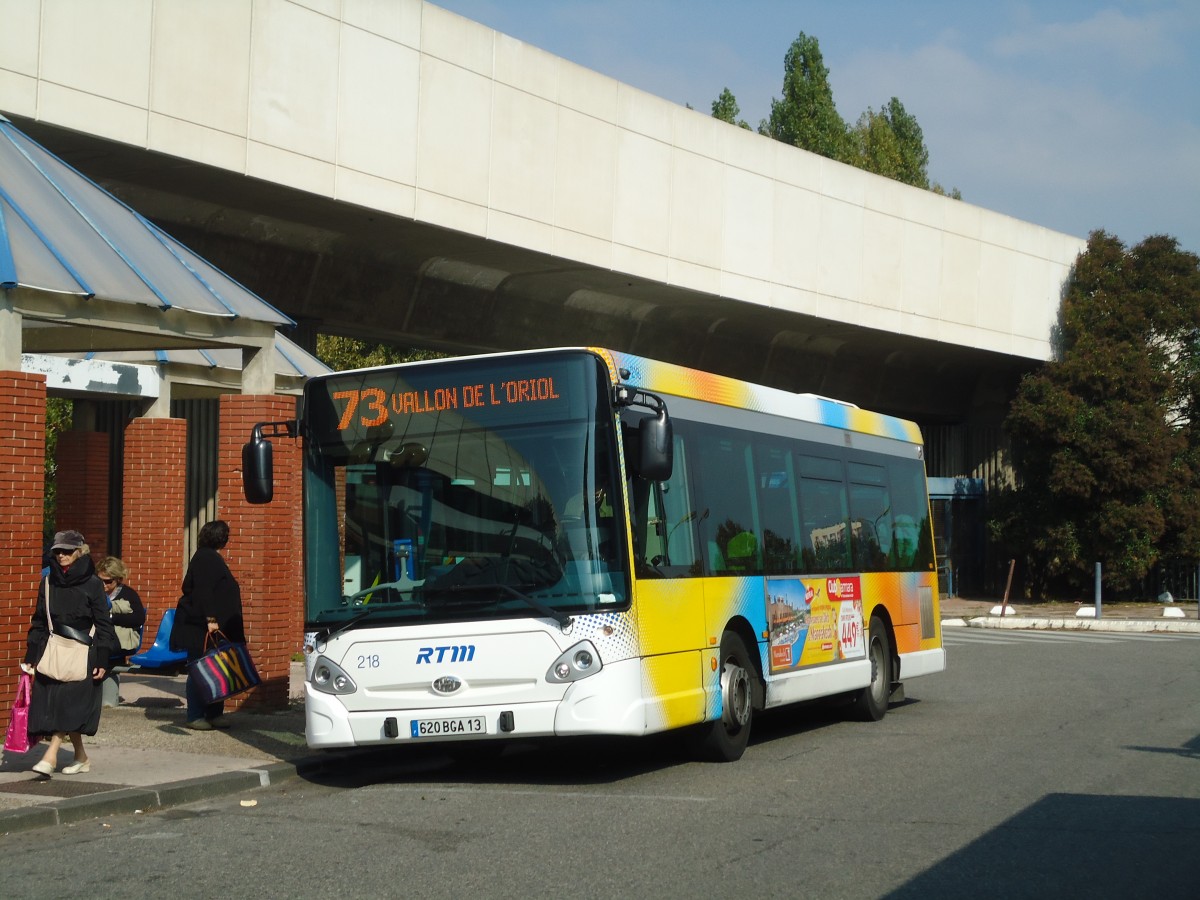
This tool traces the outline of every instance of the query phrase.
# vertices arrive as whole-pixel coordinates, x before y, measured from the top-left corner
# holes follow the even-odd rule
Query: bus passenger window
[[[800,488],[801,502],[804,518],[804,562],[807,572],[851,572],[847,501],[841,460],[805,456],[800,458],[801,478]]]
[[[697,510],[693,505],[688,486],[688,459],[687,446],[680,435],[676,434],[674,440],[674,462],[671,479],[649,486],[643,532],[642,561],[652,568],[656,577],[688,577],[701,575],[701,571],[696,552],[696,525],[708,517],[708,510]]]
[[[903,570],[911,568],[916,557],[919,541],[920,532],[917,524],[911,516],[902,514],[896,517],[893,524],[894,538],[889,556],[895,569]]]
[[[848,466],[850,485],[849,493],[853,566],[858,571],[882,571],[889,568],[889,552],[893,546],[892,510],[887,488],[887,474],[884,466],[851,461]]]
[[[935,559],[929,523],[929,509],[923,464],[919,460],[893,459],[888,464],[892,491],[891,496],[894,511],[893,526],[894,544],[889,559],[892,568],[902,571],[928,571],[934,567]]]
[[[758,541],[752,533],[745,531],[741,531],[730,538],[726,546],[726,563],[729,570],[738,574],[747,574],[759,572],[761,568],[758,563]]]
[[[754,456],[758,493],[758,511],[763,530],[762,554],[763,570],[767,575],[794,574],[802,571],[799,548],[800,527],[796,491],[796,481],[791,451],[765,442],[761,437],[754,444]]]

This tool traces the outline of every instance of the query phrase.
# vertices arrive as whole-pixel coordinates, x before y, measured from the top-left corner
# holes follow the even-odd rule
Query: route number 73
[[[360,417],[358,424],[365,429],[384,424],[388,418],[385,392],[378,388],[368,388],[361,390],[335,391],[332,399],[348,401],[338,425],[339,432],[350,427],[355,414],[361,404],[365,411]],[[366,412],[372,413],[369,417]]]

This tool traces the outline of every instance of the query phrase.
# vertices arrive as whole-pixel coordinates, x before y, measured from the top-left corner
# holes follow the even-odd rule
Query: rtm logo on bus
[[[448,645],[435,647],[423,647],[418,649],[415,662],[417,665],[424,664],[439,664],[445,662],[472,662],[476,649],[474,645]]]

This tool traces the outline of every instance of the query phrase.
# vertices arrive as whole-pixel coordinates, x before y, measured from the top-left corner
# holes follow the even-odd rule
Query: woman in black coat
[[[102,683],[111,653],[118,647],[109,612],[107,599],[82,535],[76,531],[63,531],[56,534],[51,550],[54,561],[47,576],[40,581],[36,607],[27,636],[27,650],[22,668],[35,673],[29,713],[29,734],[50,738],[45,755],[32,769],[47,777],[56,770],[58,752],[63,740],[69,738],[74,751],[74,761],[61,769],[64,775],[90,771],[90,764],[82,739],[83,733],[92,736],[97,733],[102,705]],[[69,629],[82,634],[92,634],[88,662],[91,677],[75,682],[59,682],[35,671],[50,635],[47,619],[47,590],[49,594],[49,612],[56,632]]]
[[[216,643],[208,635],[220,631],[230,642],[245,643],[245,638],[239,585],[219,551],[228,544],[229,526],[222,520],[214,520],[201,528],[197,541],[197,548],[189,564],[182,586],[182,595],[177,605],[170,640],[171,649],[186,652],[189,662],[200,657]],[[224,701],[205,705],[189,678],[186,685],[187,727],[198,730],[229,727],[221,718],[224,710]]]

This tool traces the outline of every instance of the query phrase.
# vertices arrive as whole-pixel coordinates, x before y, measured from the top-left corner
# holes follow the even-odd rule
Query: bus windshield
[[[309,382],[305,397],[306,620],[311,627],[336,627],[353,619],[367,624],[535,616],[565,619],[571,613],[623,608],[629,601],[624,516],[617,491],[616,442],[606,369],[590,353],[561,351],[523,360],[496,358],[423,363],[337,375]]]

